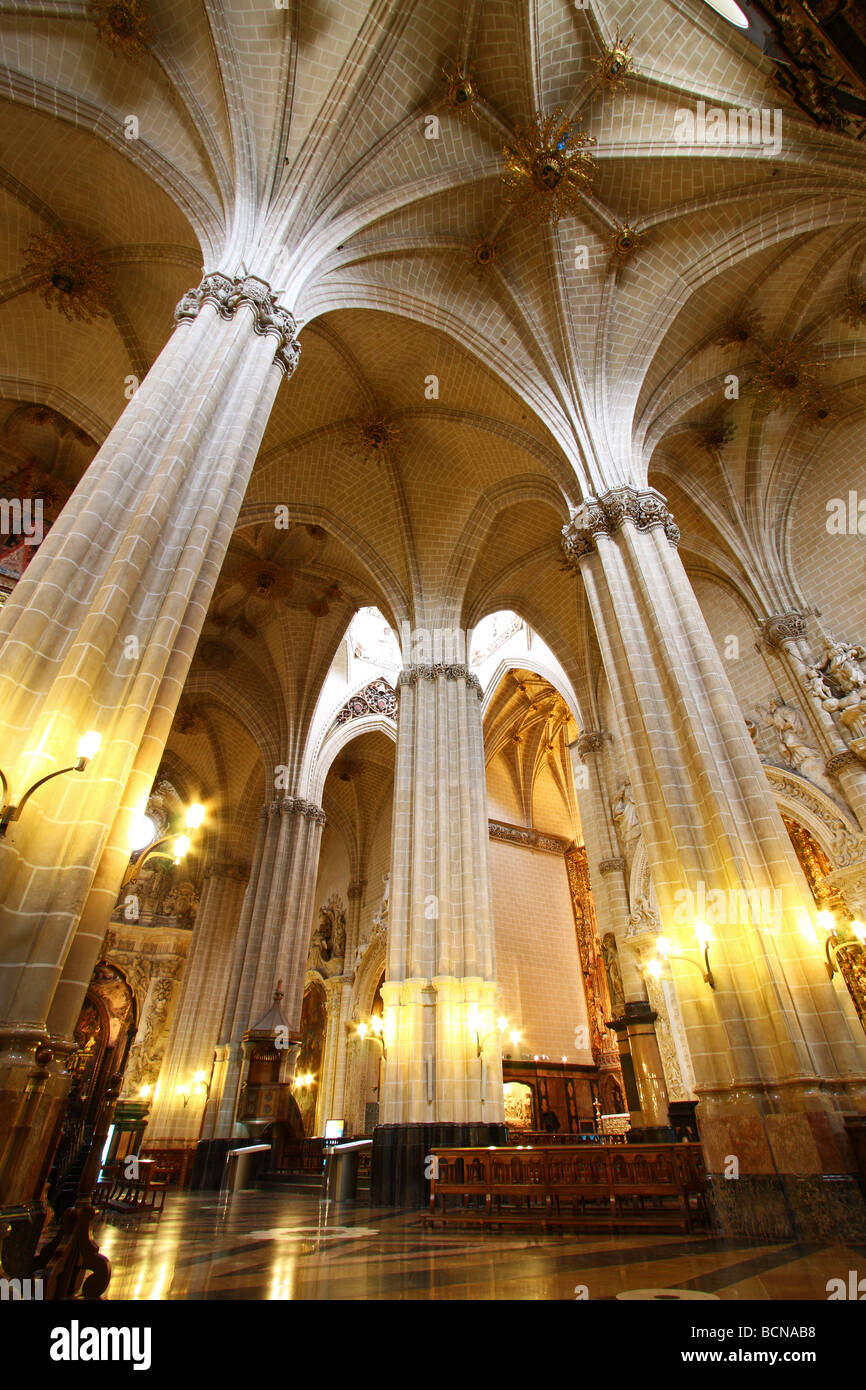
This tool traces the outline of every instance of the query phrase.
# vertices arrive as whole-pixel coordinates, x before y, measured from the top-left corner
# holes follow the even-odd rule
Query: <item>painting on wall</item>
[[[298,1107],[302,1118],[305,1136],[314,1134],[317,1101],[320,1089],[326,1018],[325,991],[313,984],[307,991],[304,997],[301,1019],[301,1046],[296,1069],[296,1075],[312,1074],[313,1082],[310,1086],[300,1086],[295,1091]]]

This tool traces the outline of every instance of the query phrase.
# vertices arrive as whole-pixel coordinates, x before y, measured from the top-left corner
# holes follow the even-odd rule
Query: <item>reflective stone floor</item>
[[[288,1192],[244,1192],[225,1200],[214,1194],[170,1194],[162,1216],[133,1218],[113,1215],[93,1227],[100,1248],[111,1260],[113,1274],[107,1297],[116,1300],[573,1300],[577,1295],[603,1301],[636,1289],[673,1289],[709,1293],[723,1300],[827,1300],[826,1283],[864,1265],[866,1246],[767,1244],[714,1240],[698,1235],[605,1235],[425,1228],[421,1213],[369,1207],[366,1203],[330,1205],[312,1193]]]

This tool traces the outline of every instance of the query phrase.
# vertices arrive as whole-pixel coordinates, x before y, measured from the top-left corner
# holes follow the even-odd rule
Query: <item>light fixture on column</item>
[[[685,954],[667,938],[661,934],[656,941],[657,957],[648,961],[647,968],[656,980],[661,978],[665,961],[675,957],[698,968],[704,981],[712,990],[716,988],[709,962],[709,948],[712,941],[712,934],[708,926],[701,920],[695,923],[695,936],[703,951],[702,961]]]
[[[853,943],[839,940],[836,920],[833,914],[826,909],[818,912],[817,917],[817,923],[827,934],[825,944],[826,963],[828,974],[831,979],[838,969],[836,962],[837,955],[842,948]],[[866,925],[860,919],[855,919],[849,924],[854,937],[861,945],[866,944]]]
[[[176,1093],[183,1098],[184,1109],[193,1095],[199,1097],[203,1096],[207,1099],[210,1093],[210,1086],[206,1079],[206,1074],[202,1069],[194,1074],[191,1082],[181,1083],[176,1086]]]
[[[154,825],[148,816],[138,816],[133,825],[130,838],[130,848],[135,857],[127,867],[121,885],[121,890],[136,881],[145,862],[154,854],[171,854],[175,864],[179,863],[191,847],[191,836],[187,834],[164,836],[150,844],[146,844],[141,853],[142,839],[147,833],[146,824]],[[200,803],[193,803],[187,810],[185,819],[187,830],[194,831],[200,828],[205,818],[205,809]],[[163,848],[173,841],[171,852]]]
[[[378,1043],[382,1049],[383,1059],[387,1059],[387,1043],[382,1019],[377,1015],[372,1015],[369,1024],[364,1020],[360,1021],[357,1026],[357,1036],[362,1042],[367,1039]]]
[[[482,1017],[474,1003],[469,1009],[468,1022],[471,1031],[475,1034],[476,1044],[476,1056],[482,1059],[484,1046],[489,1039],[498,1035],[502,1040],[508,1030],[508,1019],[503,1016],[499,1017],[496,1028],[492,1029],[482,1036],[481,1030],[483,1026]],[[521,1032],[516,1028],[511,1030],[510,1037],[515,1046],[520,1042]]]
[[[305,1088],[309,1089],[314,1084],[315,1078],[312,1073],[308,1072],[307,1073],[295,1076],[293,1080],[292,1084],[295,1089]]]
[[[9,800],[9,786],[5,775],[0,769],[0,782],[2,782],[3,804],[2,817],[0,817],[0,837],[5,837],[8,824],[18,820],[29,798],[43,785],[54,778],[73,771],[82,772],[86,769],[88,762],[97,752],[101,743],[101,735],[94,731],[89,731],[80,738],[78,745],[76,763],[48,774],[35,782],[24,794],[16,805]]]

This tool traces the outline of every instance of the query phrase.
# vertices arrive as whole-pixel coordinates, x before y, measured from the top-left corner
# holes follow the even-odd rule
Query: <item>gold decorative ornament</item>
[[[134,58],[148,52],[154,36],[148,26],[149,18],[144,0],[89,0],[87,13],[89,19],[97,25],[98,37],[115,53],[120,53],[127,57]]]
[[[531,124],[518,133],[512,144],[504,147],[505,170],[502,176],[506,189],[506,196],[527,219],[539,223],[549,222],[555,225],[562,217],[578,213],[581,209],[582,193],[592,185],[597,169],[596,161],[585,147],[595,143],[594,137],[574,129],[574,120],[565,116],[559,106],[551,115],[536,114]]]
[[[485,240],[481,240],[473,247],[472,260],[474,266],[483,270],[491,266],[497,258],[499,253],[498,248],[495,244]]]
[[[628,51],[634,39],[634,33],[628,39],[624,39],[618,26],[613,47],[603,47],[602,54],[594,60],[598,81],[610,91],[625,90],[627,86],[627,77],[633,73],[633,59]]]
[[[620,262],[624,262],[639,250],[646,240],[646,233],[637,233],[628,223],[621,226],[617,225],[610,237],[614,258]]]
[[[446,85],[445,99],[446,105],[458,115],[461,120],[470,114],[476,117],[475,105],[480,97],[471,67],[464,69],[458,64],[454,69],[444,68],[443,75]]]
[[[799,337],[786,342],[778,342],[764,354],[764,359],[751,378],[750,386],[771,411],[793,408],[807,410],[818,397],[818,373],[821,364],[815,359],[809,346]]]
[[[366,458],[372,455],[381,457],[387,454],[402,432],[385,416],[369,420],[359,425],[350,437],[349,442],[356,455]]]
[[[237,580],[252,597],[268,600],[275,600],[284,597],[291,592],[294,582],[294,573],[266,560],[253,559],[244,564],[238,572]]]
[[[720,414],[695,427],[703,447],[710,453],[723,448],[728,444],[732,442],[736,435],[736,426],[731,419]]]
[[[754,341],[762,329],[763,323],[763,315],[753,309],[736,315],[724,324],[716,341],[722,347],[739,347]]]
[[[48,306],[59,309],[67,319],[88,322],[107,315],[106,303],[109,287],[108,274],[93,244],[75,233],[54,230],[32,236],[25,252],[25,274],[39,283],[44,301]]]
[[[843,305],[842,318],[845,323],[854,328],[859,328],[866,320],[866,287],[861,286],[850,290],[846,295]]]

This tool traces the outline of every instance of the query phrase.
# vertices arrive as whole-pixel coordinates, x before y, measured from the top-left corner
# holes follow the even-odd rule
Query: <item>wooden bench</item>
[[[111,1165],[117,1169],[98,1185],[99,1205],[106,1210],[138,1213],[146,1211],[162,1212],[169,1183],[168,1177],[153,1159],[137,1159],[138,1175],[134,1177],[127,1177],[124,1172],[128,1160],[120,1160],[117,1165]]]
[[[690,1230],[707,1222],[701,1145],[690,1143],[628,1146],[617,1143],[567,1146],[433,1149],[434,1165],[427,1222],[446,1221],[502,1226],[508,1224],[539,1224],[544,1228]]]

